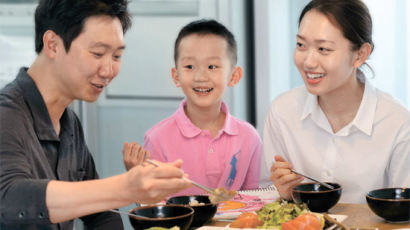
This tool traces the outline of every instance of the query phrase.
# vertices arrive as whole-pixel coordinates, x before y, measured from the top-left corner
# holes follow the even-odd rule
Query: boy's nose
[[[196,72],[194,78],[195,81],[207,81],[208,79],[208,71],[206,69],[202,68],[200,68],[199,71]]]

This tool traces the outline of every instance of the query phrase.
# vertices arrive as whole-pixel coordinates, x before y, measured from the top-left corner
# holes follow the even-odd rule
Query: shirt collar
[[[46,106],[42,96],[39,91],[35,83],[32,79],[27,73],[28,68],[21,68],[18,74],[16,79],[17,83],[22,90],[22,94],[24,99],[28,106],[32,116],[34,128],[36,132],[39,139],[42,140],[55,141],[59,141],[59,138],[56,133],[53,126]],[[66,123],[67,110],[65,110],[62,116],[61,121],[61,131],[66,130],[72,135],[73,131]]]
[[[357,113],[355,117],[349,126],[354,127],[366,134],[370,136],[372,132],[373,124],[374,119],[376,110],[377,102],[377,97],[375,88],[371,84],[366,78],[359,78],[365,85],[365,87],[363,95],[362,100]],[[310,115],[315,122],[322,125],[325,118],[323,112],[318,104],[316,95],[310,94],[307,90],[307,96],[305,101],[305,105],[301,116],[301,120],[305,119]],[[347,130],[344,128],[341,131],[343,132]]]
[[[194,137],[198,135],[202,132],[202,130],[195,126],[187,116],[184,111],[184,107],[186,106],[186,100],[183,100],[175,114],[176,118],[176,122],[178,127],[183,135],[188,138],[190,138]],[[221,111],[223,111],[226,115],[224,126],[221,131],[226,133],[230,135],[235,135],[239,134],[238,128],[237,124],[232,116],[230,115],[229,110],[227,106],[224,102],[222,102],[221,107]]]

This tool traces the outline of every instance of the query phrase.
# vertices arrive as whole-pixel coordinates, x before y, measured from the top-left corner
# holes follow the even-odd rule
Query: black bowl
[[[217,209],[218,205],[216,204],[211,203],[208,196],[204,195],[195,195],[191,196],[180,196],[169,198],[166,203],[172,204],[176,204],[189,205],[192,201],[196,200],[200,203],[204,203],[204,205],[199,205],[191,206],[194,210],[194,215],[191,227],[199,227],[203,225],[212,219],[217,211]]]
[[[129,212],[142,217],[129,216],[129,219],[133,228],[137,230],[150,228],[151,227],[162,227],[169,228],[177,226],[182,230],[187,230],[192,222],[194,210],[188,206],[180,205],[155,205],[151,206],[146,206],[135,208]]]
[[[330,189],[323,186],[317,183],[303,183],[296,186],[292,189],[292,194],[293,200],[297,203],[306,203],[310,211],[317,212],[326,212],[338,202],[341,196],[342,188],[339,184],[326,182],[327,184],[332,185],[335,189]]]
[[[366,197],[367,203],[371,210],[378,216],[383,218],[387,221],[392,222],[410,222],[410,188],[385,188],[381,189],[373,190],[367,193]]]

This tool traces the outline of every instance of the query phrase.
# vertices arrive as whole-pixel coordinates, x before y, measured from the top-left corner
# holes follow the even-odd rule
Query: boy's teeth
[[[307,74],[307,77],[311,79],[314,79],[319,78],[324,76],[324,74]]]
[[[206,88],[208,89],[204,88],[194,88],[193,87],[194,91],[201,92],[209,92],[213,90],[213,88]]]

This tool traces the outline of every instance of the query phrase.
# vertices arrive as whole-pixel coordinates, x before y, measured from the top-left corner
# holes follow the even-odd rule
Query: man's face
[[[56,68],[54,72],[58,73],[56,77],[60,84],[59,88],[65,98],[71,100],[79,99],[91,102],[96,101],[103,90],[119,72],[121,64],[121,57],[125,48],[122,27],[119,19],[108,16],[93,16],[86,19],[82,32],[74,39],[68,52],[64,52],[64,46],[59,46],[60,51],[58,52],[56,60]]]

